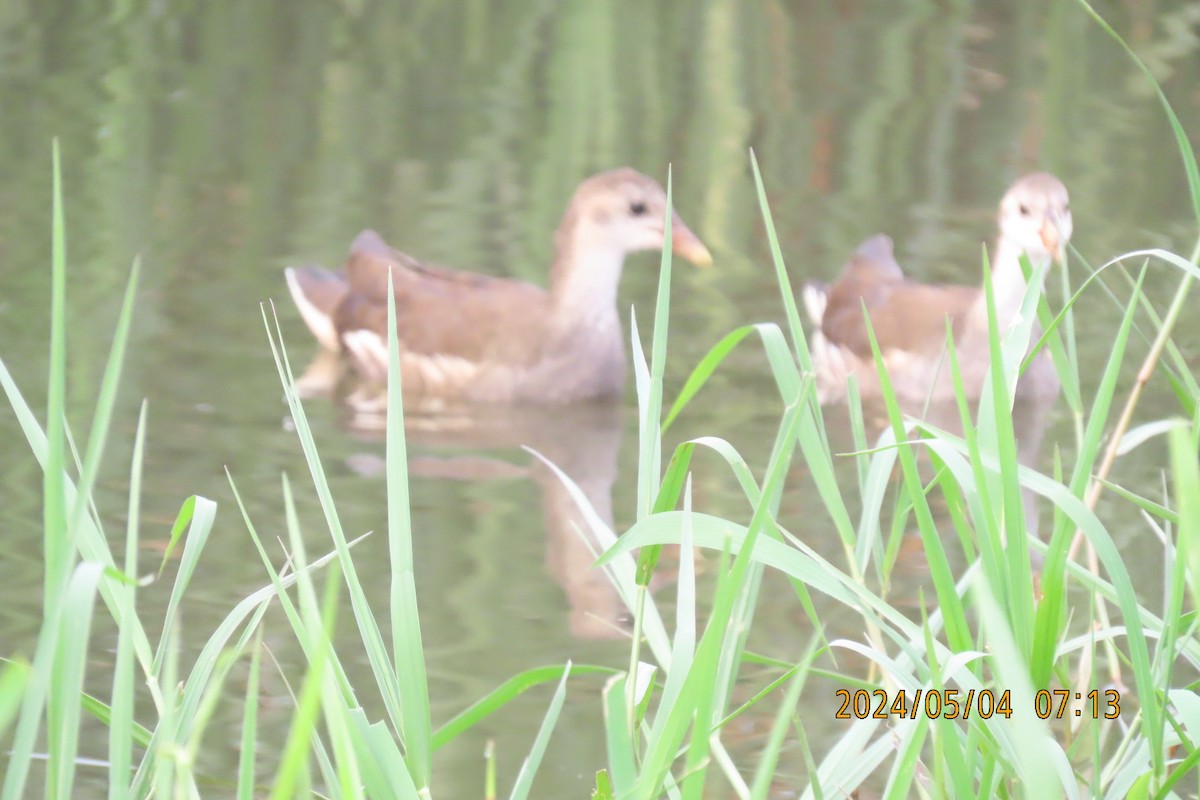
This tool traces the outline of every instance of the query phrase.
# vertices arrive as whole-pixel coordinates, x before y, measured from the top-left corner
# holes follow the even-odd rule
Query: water
[[[0,17],[0,355],[36,408],[43,404],[48,321],[49,139],[61,137],[69,234],[70,422],[85,432],[130,262],[140,255],[144,272],[117,420],[97,498],[111,537],[123,527],[127,465],[138,401],[150,406],[143,538],[162,541],[181,502],[192,493],[216,499],[221,511],[182,617],[189,646],[196,649],[237,600],[268,582],[227,487],[229,468],[259,529],[270,537],[282,532],[281,472],[297,484],[310,553],[329,547],[298,444],[289,431],[259,306],[275,299],[288,344],[301,362],[313,344],[287,298],[280,271],[293,262],[337,263],[358,230],[373,226],[398,246],[426,260],[544,282],[552,231],[575,184],[592,171],[628,164],[661,178],[672,164],[678,210],[717,257],[713,271],[676,270],[668,398],[709,345],[737,324],[783,318],[750,175],[747,148],[756,150],[792,279],[832,276],[857,242],[880,230],[895,236],[900,263],[920,279],[976,281],[979,243],[993,236],[994,206],[1012,177],[1032,168],[1052,169],[1071,187],[1078,249],[1094,264],[1134,247],[1161,246],[1189,253],[1196,233],[1178,154],[1159,105],[1132,66],[1081,10],[1068,3],[739,4],[547,3],[318,3],[116,4],[114,8],[12,1]],[[513,445],[414,440],[413,510],[419,599],[437,724],[520,670],[566,660],[621,665],[628,652],[596,618],[621,623],[606,587],[581,570],[588,554],[560,530],[564,512],[554,489]],[[11,414],[0,412],[0,639],[2,652],[30,652],[40,617],[40,475]],[[761,470],[780,410],[762,355],[748,343],[705,390],[671,435],[725,435]],[[1184,2],[1123,3],[1101,8],[1154,68],[1189,132],[1200,131],[1195,11]],[[383,443],[348,431],[337,407],[317,401],[308,407],[347,531],[384,529],[384,480],[372,474]],[[545,690],[526,696],[436,756],[439,796],[481,794],[484,741],[497,738],[503,787],[511,780],[549,699]],[[574,685],[537,786],[539,796],[582,796],[604,759],[596,679]],[[632,390],[621,412],[587,424],[597,462],[583,466],[600,498],[608,491],[618,530],[633,519],[635,443]],[[794,470],[781,520],[835,559],[840,549],[801,468]],[[1076,312],[1084,376],[1098,376],[1118,312],[1094,290]],[[765,649],[794,658],[812,631],[784,590],[758,614]],[[240,711],[231,702],[213,723],[203,767],[225,794]],[[698,507],[738,516],[745,505],[716,462],[700,460],[695,480]],[[649,330],[658,256],[631,257],[620,294]],[[1147,531],[1128,506],[1107,505],[1138,585],[1155,585],[1162,567],[1131,555]],[[1155,441],[1123,460],[1113,478],[1153,494],[1164,450]],[[385,541],[377,535],[359,545],[355,556],[380,608],[386,599]],[[289,713],[281,682],[265,678],[264,736],[282,742]],[[99,624],[88,687],[106,694],[112,631]],[[281,617],[270,617],[268,644],[285,667],[303,663]],[[1150,420],[1176,409],[1164,380],[1155,378],[1138,416]],[[836,735],[831,706],[804,719],[819,754],[822,731]],[[342,659],[370,679],[344,614]],[[1161,309],[1175,276],[1159,266],[1147,280]],[[1073,439],[1060,401],[1045,450]],[[750,763],[764,732],[749,721],[739,747]],[[100,794],[104,773],[85,769],[80,796]],[[102,731],[89,729],[82,755],[104,757]],[[145,591],[142,608],[162,607],[169,583]],[[831,608],[828,623],[853,635],[856,621]],[[1200,329],[1189,317],[1175,339],[1184,346]],[[793,752],[780,783],[801,770]]]

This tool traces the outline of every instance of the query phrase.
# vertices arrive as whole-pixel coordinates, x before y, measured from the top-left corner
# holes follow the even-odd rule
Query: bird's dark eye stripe
[[[645,214],[647,210],[646,203],[639,201],[631,203],[630,207],[630,211],[633,215],[638,216]]]

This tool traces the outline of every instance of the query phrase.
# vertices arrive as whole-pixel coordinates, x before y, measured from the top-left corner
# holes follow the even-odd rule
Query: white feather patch
[[[378,384],[386,381],[388,359],[386,342],[379,335],[369,330],[361,329],[342,333],[342,342],[364,376]]]
[[[401,361],[404,380],[416,383],[411,389],[423,394],[452,393],[471,383],[480,370],[477,363],[459,357],[440,354],[426,355],[409,353],[401,351]],[[388,361],[387,344],[383,337],[369,330],[346,331],[342,336],[342,341],[352,357],[366,376],[375,382],[386,383]]]
[[[828,300],[828,295],[824,287],[810,283],[805,283],[802,288],[801,296],[808,318],[813,325],[820,327],[825,312]]]
[[[338,334],[330,316],[316,307],[306,296],[293,268],[286,268],[285,273],[285,278],[294,302],[300,312],[303,319],[320,344],[326,349],[336,352],[340,349]]]

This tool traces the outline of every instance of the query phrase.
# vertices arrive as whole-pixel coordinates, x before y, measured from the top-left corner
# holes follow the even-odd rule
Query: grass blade
[[[118,626],[117,654],[114,667],[109,745],[109,800],[122,800],[128,797],[132,770],[133,724],[134,718],[134,654],[132,634],[133,625]],[[143,468],[147,412],[147,403],[142,403],[135,436],[131,468],[124,568],[125,574],[132,577],[137,575],[141,485]],[[136,586],[123,588],[125,600],[131,606],[135,604]]]
[[[0,735],[4,734],[11,723],[21,705],[21,700],[28,684],[30,669],[27,663],[9,661],[0,672]]]
[[[517,697],[531,689],[549,682],[562,679],[566,671],[566,666],[551,665],[530,669],[512,677],[442,725],[433,735],[433,749],[438,750],[494,713]],[[572,665],[571,672],[576,675],[620,675],[621,671],[606,666]]]
[[[1173,428],[1170,434],[1170,461],[1174,484],[1174,491],[1179,517],[1178,539],[1179,555],[1185,561],[1188,575],[1188,583],[1194,606],[1200,603],[1200,466],[1197,461],[1197,453],[1189,431],[1183,428]]]
[[[420,787],[429,787],[432,770],[432,728],[424,654],[417,603],[413,555],[408,476],[395,300],[389,270],[388,313],[388,370],[386,448],[389,553],[392,579],[390,597],[394,667],[401,702],[402,728],[408,765],[414,781]]]
[[[569,661],[564,668],[563,673],[528,756],[522,764],[510,796],[510,800],[527,800],[531,791],[533,780],[539,768],[551,735],[558,719],[565,701],[567,680],[571,671],[571,665]]]
[[[72,796],[78,749],[79,725],[82,706],[80,701],[87,662],[87,653],[97,588],[104,572],[103,566],[94,562],[84,562],[79,565],[66,586],[60,623],[63,627],[59,639],[61,647],[56,655],[54,674],[51,679],[51,692],[61,692],[63,714],[59,722],[63,727],[56,742],[58,750],[50,750],[48,765],[50,769],[48,789],[55,798]]]
[[[243,719],[239,753],[238,774],[238,800],[254,800],[255,792],[257,734],[257,711],[260,700],[259,690],[260,657],[262,646],[262,629],[258,628],[253,645],[243,709]]]

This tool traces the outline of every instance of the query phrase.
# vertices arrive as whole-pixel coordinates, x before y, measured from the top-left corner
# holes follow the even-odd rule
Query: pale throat
[[[619,324],[616,305],[618,287],[626,255],[625,249],[594,241],[588,242],[583,236],[577,236],[559,253],[552,270],[551,287],[556,315],[582,325]]]
[[[1007,237],[1001,236],[991,261],[993,292],[996,306],[997,320],[1002,330],[1007,330],[1014,322],[1023,301],[1027,286],[1020,262],[1022,251],[1019,245]],[[1032,266],[1036,269],[1049,256],[1042,254],[1034,253],[1028,255]],[[986,322],[986,297],[981,295],[979,302],[983,318]]]

